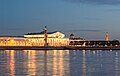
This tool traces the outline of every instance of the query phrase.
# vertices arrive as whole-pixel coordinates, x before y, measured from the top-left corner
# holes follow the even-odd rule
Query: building
[[[44,46],[45,43],[44,38],[44,32],[39,32],[41,33],[30,33],[24,34],[24,36],[23,37],[11,36],[1,36],[0,39],[0,46]],[[65,38],[65,35],[63,33],[56,31],[54,32],[49,32],[47,33],[48,37],[47,38],[47,42],[48,46],[68,46],[69,44],[69,38]]]
[[[69,45],[69,38],[65,38],[65,35],[63,33],[56,31],[54,32],[48,32],[47,35],[47,42],[48,46],[65,46]],[[31,40],[32,46],[44,46],[45,43],[44,38],[44,30],[43,32],[37,33],[32,33],[24,34],[24,37],[27,39]]]
[[[48,32],[48,30],[46,26],[45,27],[42,32],[38,33],[28,33],[23,35],[25,36],[21,37],[13,36],[15,37],[11,36],[4,36],[0,37],[0,46],[69,46],[70,42],[73,41],[77,41],[75,40],[79,41],[83,41],[83,39],[77,38],[77,39],[73,37],[72,36],[74,35],[70,35],[70,38],[65,38],[65,34],[62,33],[57,31],[53,32]]]

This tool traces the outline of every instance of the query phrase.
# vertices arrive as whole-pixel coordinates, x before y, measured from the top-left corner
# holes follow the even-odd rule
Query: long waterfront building
[[[0,46],[44,46],[45,43],[44,38],[44,32],[39,32],[41,33],[32,33],[24,34],[24,37],[9,37],[11,36],[7,37],[2,37],[1,35],[0,40]],[[47,35],[48,35],[47,40],[48,46],[68,46],[69,44],[69,38],[65,38],[65,35],[63,33],[59,32],[55,31],[57,32],[48,32]]]

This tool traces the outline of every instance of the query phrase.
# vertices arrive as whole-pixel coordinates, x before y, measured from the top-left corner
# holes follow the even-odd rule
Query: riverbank
[[[0,50],[120,50],[120,46],[106,46],[102,47],[104,46],[99,47],[95,46],[90,47],[86,46],[88,47],[78,46],[46,46],[48,47],[40,46],[0,46]]]

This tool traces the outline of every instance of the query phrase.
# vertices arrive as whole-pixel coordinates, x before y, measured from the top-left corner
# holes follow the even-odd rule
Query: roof
[[[35,35],[44,34],[44,31],[36,33],[29,33],[23,35]],[[52,34],[58,32],[56,31],[52,32],[47,32],[47,34]]]

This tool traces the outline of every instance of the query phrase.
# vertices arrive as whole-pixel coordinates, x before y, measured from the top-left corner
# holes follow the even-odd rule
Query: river
[[[0,76],[119,76],[120,74],[120,50],[0,50]]]

